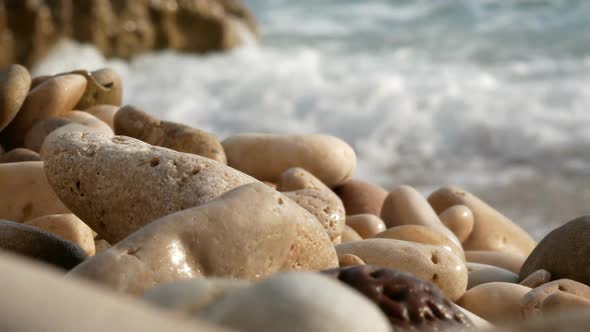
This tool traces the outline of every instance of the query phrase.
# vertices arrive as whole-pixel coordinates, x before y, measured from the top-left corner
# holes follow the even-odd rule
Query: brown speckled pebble
[[[37,152],[24,148],[17,148],[0,155],[0,164],[7,163],[21,162],[34,161],[40,161],[40,156]]]
[[[26,68],[18,64],[14,64],[0,69],[0,132],[14,119],[21,107],[28,93],[31,82],[30,74]]]
[[[169,149],[153,146],[129,137],[119,136],[112,137],[97,133],[72,132],[61,135],[50,134],[44,143],[45,172],[48,180],[61,200],[79,217],[106,240],[111,243],[116,243],[141,227],[165,215],[202,204],[238,186],[259,181],[242,173],[210,159],[195,155],[177,152]]]
[[[364,214],[366,213],[378,216],[380,215],[383,203],[388,194],[386,190],[379,186],[368,182],[356,179],[352,179],[333,189],[342,200],[346,210],[347,215]]]
[[[590,236],[590,216],[584,216],[573,220],[554,230],[544,237],[537,246],[527,258],[522,267],[520,274],[521,281],[535,271],[541,269],[548,270],[551,274],[553,279],[560,279],[564,278],[576,280],[585,284],[590,284],[590,250],[588,243]]]
[[[122,135],[132,137],[153,145],[159,146],[182,152],[194,154],[215,160],[222,163],[227,164],[226,156],[221,144],[215,136],[199,129],[193,128],[183,124],[160,120],[133,106],[126,106],[118,110],[114,118],[114,127],[116,135]]]
[[[89,259],[70,272],[72,276],[90,279],[122,292],[141,294],[147,289],[162,283],[205,276],[248,279],[253,280],[264,278],[282,271],[313,271],[337,267],[338,260],[334,247],[324,229],[310,213],[277,191],[258,182],[239,187],[205,204],[169,215],[152,222],[105,251]]]
[[[363,265],[329,270],[321,272],[335,278],[362,293],[377,305],[388,318],[394,331],[469,331],[472,326],[470,319],[452,304],[434,284],[421,280],[410,274],[393,269]]]
[[[87,256],[83,249],[72,243],[50,233],[35,227],[5,220],[0,220],[0,249],[16,253],[67,270],[71,269],[85,260]]]

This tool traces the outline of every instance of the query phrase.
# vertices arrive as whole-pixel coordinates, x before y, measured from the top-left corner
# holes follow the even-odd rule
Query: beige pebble
[[[521,228],[499,212],[472,194],[457,187],[444,187],[431,194],[428,200],[437,213],[441,213],[452,206],[459,205],[465,205],[471,210],[474,216],[474,225],[472,233],[469,237],[462,245],[465,250],[477,250],[511,252],[517,252],[524,256],[528,256],[536,245],[536,243],[532,237]]]
[[[464,243],[470,235],[473,230],[474,224],[474,215],[468,207],[464,205],[455,205],[443,211],[439,216],[439,218],[443,224],[453,232],[461,243]]]
[[[588,313],[588,308],[578,308],[574,309],[570,309],[553,311],[547,313],[547,315],[540,315],[531,319],[518,323],[514,323],[504,327],[495,329],[489,332],[560,332],[564,331],[571,332],[587,332],[590,325],[590,316]]]
[[[95,253],[95,248],[94,237],[90,228],[81,220],[73,214],[54,214],[39,217],[26,221],[25,224],[34,226],[56,235],[77,245],[85,251],[89,256],[93,256]]]
[[[363,239],[356,231],[349,226],[345,224],[341,233],[341,243],[345,243],[355,241],[359,241]]]
[[[467,262],[466,265],[469,272],[468,277],[468,284],[467,289],[470,289],[478,285],[486,283],[495,282],[518,283],[518,275],[511,271],[494,266],[485,264]]]
[[[75,108],[81,110],[87,109],[102,104],[120,106],[122,101],[122,82],[118,74],[113,69],[105,68],[92,72],[81,70],[74,71],[68,74],[78,74],[86,78],[87,83],[87,87]]]
[[[276,190],[283,192],[293,191],[301,189],[313,189],[331,191],[328,187],[312,174],[304,169],[297,167],[288,169],[281,174],[278,181],[276,185]]]
[[[13,64],[0,69],[0,133],[12,121],[19,111],[29,91],[29,88],[31,84],[31,78],[27,69],[21,65]]]
[[[59,116],[74,109],[74,107],[82,95],[86,87],[86,82],[83,76],[77,75],[65,75],[52,77],[29,92],[18,114],[0,136],[3,142],[8,142],[10,147],[16,147],[23,146],[25,135],[31,127],[41,120],[51,116]]]
[[[0,196],[2,199],[2,204],[0,204],[0,219],[5,219],[20,222],[48,214],[69,213],[69,211],[57,196],[47,181],[43,168],[43,162],[38,161],[36,162],[28,162],[0,164]]]
[[[521,300],[531,289],[522,285],[503,282],[491,282],[476,286],[467,291],[457,302],[458,305],[489,321],[493,324],[499,324],[511,320],[518,320],[522,319],[521,312]]]
[[[132,138],[121,136],[110,137],[100,133],[89,133],[71,132],[59,136],[52,134],[46,140],[44,145],[45,171],[48,180],[58,195],[71,210],[106,240],[111,243],[117,242],[143,226],[165,215],[202,204],[229,190],[244,184],[257,182],[255,179],[215,161],[192,154],[181,153],[169,149],[153,146]]]
[[[364,261],[357,256],[352,254],[344,254],[339,260],[339,266],[342,267],[352,266],[361,265],[366,265]]]
[[[284,171],[293,167],[300,167],[308,171],[330,188],[343,183],[352,176],[356,167],[356,156],[352,148],[345,142],[333,136],[316,134],[304,135],[293,135],[252,133],[231,136],[222,142],[228,161],[228,165],[261,180],[266,181],[276,182]]]
[[[550,311],[567,310],[572,310],[578,308],[583,308],[590,309],[590,300],[573,294],[561,291],[558,291],[548,296],[543,302],[541,306],[541,311],[544,316],[550,313]]]
[[[478,330],[485,330],[490,329],[494,327],[491,323],[466,309],[459,306],[454,303],[452,303],[453,306],[460,310],[470,319],[473,324],[474,328]]]
[[[130,236],[115,244],[109,249],[89,259],[69,273],[73,276],[87,278],[111,287],[119,291],[141,294],[145,290],[162,283],[205,276],[247,279],[251,280],[264,278],[281,271],[304,270],[315,271],[338,266],[338,259],[333,246],[323,228],[311,214],[278,192],[259,182],[236,188],[205,204],[163,217],[145,226]]]
[[[339,257],[348,254],[356,255],[367,264],[399,269],[399,270],[413,274],[422,279],[433,282],[442,290],[449,299],[453,301],[459,298],[465,292],[467,284],[467,270],[463,261],[456,255],[441,247],[421,244],[399,240],[379,238],[374,238],[358,241],[345,243],[335,246]]]
[[[458,246],[447,237],[429,227],[420,225],[403,225],[401,226],[393,227],[375,235],[374,238],[386,238],[406,241],[431,245],[439,246],[465,260],[465,255],[462,248]]]
[[[30,87],[30,90],[32,90],[41,84],[54,77],[55,76],[49,75],[40,75],[42,76],[37,76],[33,78],[32,79]]]
[[[139,109],[133,106],[126,106],[118,110],[114,118],[114,126],[116,134],[132,137],[143,141],[150,144],[167,148],[182,152],[194,154],[215,160],[225,164],[227,161],[223,148],[217,138],[213,135],[204,131],[181,124],[158,119]]]
[[[359,292],[327,276],[314,273],[284,273],[260,282],[252,286],[231,293],[199,311],[194,317],[199,318],[219,324],[226,327],[246,332],[269,332],[273,331],[290,332],[310,331],[325,332],[354,332],[359,331],[388,332],[392,331],[390,323],[386,317],[377,306]]]
[[[465,250],[465,256],[467,261],[470,262],[486,264],[496,266],[513,272],[517,274],[520,272],[520,269],[526,258],[518,253],[495,252],[493,251],[475,251]]]
[[[204,308],[235,292],[243,289],[252,285],[252,282],[246,280],[236,279],[210,278],[194,278],[196,279],[181,280],[166,284],[147,290],[143,297],[145,301],[161,307],[164,309],[174,311],[175,314],[188,317],[197,313]]]
[[[5,163],[23,162],[34,161],[40,161],[40,156],[37,152],[24,148],[17,148],[0,155],[0,164]]]
[[[545,270],[541,269],[532,273],[523,280],[520,283],[520,284],[531,288],[535,288],[550,281],[552,278],[551,273]]]
[[[489,321],[493,324],[498,324],[511,319],[517,320],[522,319],[521,314],[521,300],[531,289],[521,285],[511,283],[499,282],[492,282],[478,285],[468,290],[457,302],[458,305]]]
[[[364,214],[366,213],[380,216],[383,203],[388,194],[386,190],[379,186],[365,181],[355,179],[351,179],[333,189],[341,199],[346,209],[347,215]]]
[[[63,132],[68,131],[98,132],[113,136],[113,131],[107,124],[90,114],[85,112],[76,111],[72,111],[56,117],[49,117],[38,122],[25,134],[24,146],[33,151],[40,151],[44,142],[48,135],[59,129]],[[76,126],[72,126],[72,124],[77,124],[85,127]],[[67,126],[70,129],[62,128]],[[58,136],[60,133],[56,133]]]
[[[333,243],[337,243],[341,241],[341,233],[345,223],[345,212],[341,201],[333,192],[324,190],[308,189],[301,189],[295,191],[282,193],[287,197],[291,199],[315,216],[320,223],[324,228]]]
[[[120,107],[111,105],[96,105],[96,106],[82,110],[94,116],[100,120],[106,123],[110,128],[114,130],[114,118],[116,114]]]
[[[35,264],[0,251],[0,284],[5,286],[2,291],[2,296],[10,300],[10,305],[3,305],[0,314],[0,331],[62,331],[66,332],[83,331],[133,331],[152,332],[163,331],[186,332],[194,331],[205,332],[221,332],[225,330],[197,320],[187,321],[125,296],[103,290],[85,282],[77,280],[65,280],[60,272],[40,264]]]
[[[363,238],[370,238],[382,232],[386,229],[385,223],[378,217],[374,215],[370,214],[360,214],[358,215],[350,215],[346,217],[346,224],[352,228]]]
[[[384,202],[381,213],[381,218],[385,223],[388,228],[404,225],[420,225],[429,227],[447,237],[459,247],[462,245],[457,238],[440,220],[426,199],[415,189],[409,186],[401,186],[390,192]]]
[[[337,244],[341,242],[341,233],[345,223],[345,214],[344,207],[339,197],[318,179],[310,173],[300,168],[293,168],[285,171],[281,176],[277,185],[277,190],[282,191],[288,190],[284,194],[288,197],[293,200],[315,216],[319,222],[323,225],[333,243]]]
[[[542,305],[547,297],[557,292],[564,292],[590,300],[590,287],[582,283],[568,279],[558,279],[560,280],[551,281],[533,289],[528,293],[524,297],[522,301],[522,311],[525,318],[529,318],[540,314]]]
[[[95,239],[95,253],[97,254],[102,252],[110,248],[111,246],[106,240],[102,239]]]

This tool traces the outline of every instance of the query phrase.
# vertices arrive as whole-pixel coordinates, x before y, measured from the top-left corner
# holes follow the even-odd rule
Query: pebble
[[[40,161],[40,156],[37,152],[24,148],[17,148],[0,155],[0,164],[7,163],[21,162],[34,161]]]
[[[351,179],[333,189],[342,200],[348,215],[365,214],[372,214],[380,217],[383,203],[388,194],[386,190],[379,186],[371,183],[356,179]]]
[[[559,311],[570,310],[578,308],[583,308],[590,309],[590,300],[573,294],[561,291],[559,291],[548,296],[543,302],[541,306],[541,311],[544,316],[550,313],[550,311]]]
[[[525,318],[529,318],[540,314],[542,305],[548,296],[558,292],[564,292],[590,300],[590,287],[582,283],[568,279],[559,279],[544,284],[531,290],[530,292],[525,295],[522,301],[522,311]]]
[[[364,296],[360,293],[327,276],[315,273],[306,273],[300,272],[280,274],[247,288],[231,293],[198,312],[195,317],[219,324],[225,327],[247,332],[261,332],[270,331],[295,332],[306,331],[329,332],[365,331],[386,332],[391,332],[388,320],[383,313]]]
[[[0,220],[0,249],[18,254],[32,259],[38,261],[49,264],[62,269],[69,270],[76,266],[85,260],[87,256],[83,249],[72,243],[50,233],[33,226],[26,225],[11,221]]]
[[[108,105],[121,106],[123,92],[122,89],[122,82],[118,74],[113,70],[109,68],[104,68],[99,70],[91,72],[84,70],[78,70],[67,74],[78,74],[84,77],[88,83],[86,89],[74,109],[83,110],[96,106],[105,104]]]
[[[381,217],[388,228],[405,225],[419,225],[426,226],[438,232],[447,237],[459,247],[462,245],[457,238],[440,220],[426,199],[415,189],[409,186],[401,186],[390,192],[384,202],[381,213]]]
[[[0,138],[6,147],[19,147],[24,145],[24,138],[29,129],[39,121],[51,116],[58,116],[73,110],[86,88],[86,82],[83,76],[77,75],[64,75],[51,78],[39,85],[29,92],[20,110],[9,125],[3,130]]]
[[[148,302],[166,309],[174,311],[175,314],[189,317],[226,296],[250,286],[252,283],[246,280],[234,279],[212,278],[194,278],[196,279],[182,280],[169,283],[150,289],[143,295],[143,299]]]
[[[356,215],[350,215],[346,217],[346,224],[355,230],[363,239],[370,238],[382,232],[386,229],[385,223],[378,217],[374,215],[370,214],[360,214]]]
[[[323,271],[322,272],[357,290],[371,300],[387,316],[394,331],[402,330],[421,331],[468,331],[473,327],[471,320],[460,310],[455,307],[434,284],[419,279],[410,274],[393,269],[364,265]]]
[[[110,137],[99,133],[87,133],[72,132],[61,135],[49,135],[44,145],[45,172],[48,180],[59,197],[69,208],[95,231],[110,243],[118,242],[143,226],[165,215],[199,205],[211,200],[227,191],[244,184],[257,182],[255,179],[215,161],[192,154],[181,153],[169,149],[153,146],[129,137],[119,136]]]
[[[441,213],[452,206],[459,205],[465,205],[471,210],[474,216],[474,225],[472,233],[469,237],[463,244],[463,249],[468,250],[501,251],[501,252],[518,253],[524,256],[528,256],[536,245],[536,243],[532,237],[521,228],[506,217],[471,193],[457,187],[445,187],[436,191],[429,196],[428,200],[437,213]]]
[[[478,285],[468,290],[457,302],[458,305],[489,321],[493,324],[501,323],[511,319],[522,319],[521,314],[521,300],[531,289],[521,285],[503,282],[492,282]]]
[[[139,294],[150,288],[162,283],[205,276],[246,279],[251,280],[264,278],[281,271],[304,270],[314,271],[338,266],[338,259],[333,246],[323,228],[311,214],[278,192],[259,182],[240,187],[228,192],[216,199],[202,205],[166,216],[151,223],[125,239],[115,244],[109,249],[91,258],[72,271],[70,275],[90,279],[124,292]]]
[[[519,273],[522,265],[526,257],[523,256],[517,253],[495,252],[493,251],[475,251],[465,250],[465,256],[467,261],[470,262],[486,264],[496,266],[513,272],[517,274]]]
[[[453,301],[459,298],[465,292],[467,285],[467,269],[460,257],[441,247],[433,246],[398,240],[378,238],[374,238],[345,243],[335,246],[339,257],[348,254],[356,255],[367,264],[397,269],[413,274],[422,279],[433,282],[442,290],[449,299]]]
[[[64,279],[62,273],[47,266],[36,264],[4,252],[0,252],[0,285],[3,285],[2,298],[11,300],[3,303],[0,315],[0,330],[5,331],[135,331],[154,332],[163,331],[186,332],[194,331],[207,332],[223,332],[228,331],[197,320],[184,320],[140,302],[102,289],[78,280]]]
[[[520,282],[520,284],[531,288],[535,288],[550,281],[552,278],[551,273],[545,270],[541,269],[530,274],[530,275]]]
[[[461,243],[464,243],[471,234],[473,230],[474,224],[474,215],[468,207],[464,205],[456,205],[450,207],[442,212],[439,216],[439,218],[443,224],[453,232]]]
[[[163,147],[182,152],[194,154],[215,160],[222,163],[227,164],[225,153],[221,144],[215,136],[198,129],[181,124],[167,121],[163,121],[148,114],[133,106],[126,106],[118,110],[114,118],[114,126],[116,134],[135,138],[143,141],[149,144]]]
[[[341,243],[345,243],[355,241],[359,241],[363,239],[356,231],[349,226],[345,224],[341,233]]]
[[[12,121],[19,111],[29,91],[31,83],[31,78],[27,69],[21,65],[15,64],[0,69],[0,133]]]
[[[293,167],[300,167],[308,171],[330,188],[340,185],[349,179],[353,174],[356,167],[356,156],[352,148],[345,142],[333,136],[316,134],[302,135],[268,134],[252,133],[231,136],[222,142],[228,161],[228,165],[260,180],[276,182],[284,171]]]
[[[467,262],[466,265],[469,272],[468,277],[468,284],[467,288],[468,290],[478,285],[486,283],[495,282],[518,283],[518,275],[511,271],[494,266],[485,264]]]
[[[104,122],[114,131],[114,118],[116,114],[120,107],[111,105],[95,105],[97,106],[82,110],[94,116]]]
[[[88,256],[93,256],[96,252],[95,247],[93,231],[81,220],[73,214],[54,214],[52,215],[47,215],[26,221],[24,224],[36,227],[43,230],[58,236],[75,244],[84,250]]]
[[[317,218],[317,219],[323,226],[333,243],[341,243],[341,234],[345,224],[345,214],[344,207],[339,197],[312,174],[301,168],[292,168],[285,171],[281,175],[277,184],[277,190],[281,192],[304,208]]]
[[[102,252],[110,248],[111,246],[106,240],[102,239],[95,239],[95,254],[101,253]]]
[[[59,129],[61,132],[71,131],[94,132],[99,132],[108,135],[113,135],[113,131],[107,124],[90,114],[85,112],[77,111],[71,111],[59,116],[55,116],[49,117],[38,122],[25,134],[24,145],[28,149],[39,152],[42,150],[42,146],[46,138],[51,134]],[[58,136],[60,133],[56,133]]]
[[[329,191],[331,190],[328,187],[316,177],[312,174],[304,169],[299,167],[295,167],[285,170],[280,176],[276,184],[276,189],[282,192],[295,191],[301,189],[313,189]]]
[[[563,331],[572,332],[587,332],[590,325],[590,315],[588,315],[588,308],[578,308],[580,309],[568,310],[562,310],[553,312],[548,315],[542,315],[525,321],[500,328],[495,329],[489,332],[559,332]]]
[[[403,225],[401,226],[393,227],[375,235],[374,238],[386,238],[406,241],[430,245],[439,246],[458,256],[463,260],[465,260],[465,255],[462,248],[458,246],[447,237],[436,231],[428,227],[419,225]]]
[[[0,219],[5,219],[20,222],[41,216],[50,214],[69,213],[69,211],[57,196],[47,181],[43,168],[43,162],[38,161],[28,162],[0,164],[0,196],[2,199],[2,204],[0,204]]]
[[[357,256],[355,255],[350,254],[346,254],[339,258],[339,266],[342,267],[351,266],[362,265],[366,265],[364,261]]]
[[[521,281],[535,271],[541,269],[548,270],[554,279],[572,279],[586,284],[590,284],[590,269],[587,268],[590,263],[590,246],[588,246],[588,240],[590,237],[590,216],[584,216],[573,220],[554,230],[545,236],[534,250],[527,258],[522,267],[520,274]]]

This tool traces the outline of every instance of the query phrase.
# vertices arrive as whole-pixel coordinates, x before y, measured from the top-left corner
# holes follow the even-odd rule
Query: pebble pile
[[[476,196],[458,187],[442,187],[426,197],[409,185],[388,190],[353,177],[356,165],[355,151],[344,141],[329,135],[243,133],[219,141],[214,134],[182,124],[161,120],[134,106],[121,106],[123,92],[120,78],[113,70],[79,71],[34,78],[19,64],[0,69],[0,257],[2,301],[0,308],[0,330],[203,331],[537,331],[583,331],[590,322],[590,270],[586,261],[590,254],[590,217],[580,217],[551,232],[538,244],[522,228]]]

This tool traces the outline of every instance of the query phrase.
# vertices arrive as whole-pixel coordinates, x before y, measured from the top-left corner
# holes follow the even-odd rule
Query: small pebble
[[[464,243],[472,233],[474,225],[474,217],[472,212],[467,206],[463,205],[455,205],[443,211],[439,216],[440,221],[455,234],[461,243]]]
[[[346,218],[346,224],[356,231],[363,239],[370,238],[382,232],[386,229],[385,223],[378,217],[374,215],[370,214],[360,214],[356,215],[348,215]]]
[[[520,282],[521,285],[526,286],[531,288],[535,288],[550,281],[552,278],[551,273],[545,270],[541,269],[530,274],[530,275]]]
[[[31,82],[30,74],[26,68],[18,64],[14,64],[0,69],[0,132],[9,125],[9,124],[15,117],[23,104],[28,93]]]
[[[521,267],[524,262],[527,258],[517,253],[496,252],[492,251],[475,251],[465,250],[465,256],[467,261],[470,262],[486,264],[496,266],[513,272],[517,274],[520,272]]]
[[[341,199],[346,209],[347,215],[366,214],[380,215],[383,203],[388,194],[388,192],[380,186],[356,179],[351,179],[333,189]]]
[[[521,314],[521,302],[523,298],[531,289],[518,284],[501,282],[492,282],[478,285],[468,290],[457,302],[458,305],[489,321],[494,324],[502,323],[508,320],[515,320],[522,319]]]
[[[91,229],[81,220],[73,214],[55,214],[38,217],[27,221],[23,224],[25,224],[39,228],[67,240],[77,245],[85,251],[88,256],[92,256],[96,253],[93,233]]]
[[[17,148],[0,155],[0,164],[7,163],[23,162],[34,161],[41,161],[40,155],[36,152],[25,148]]]
[[[469,271],[468,278],[468,284],[467,288],[468,290],[472,288],[481,284],[495,282],[518,283],[518,275],[511,271],[494,266],[485,264],[467,262],[466,265]]]

